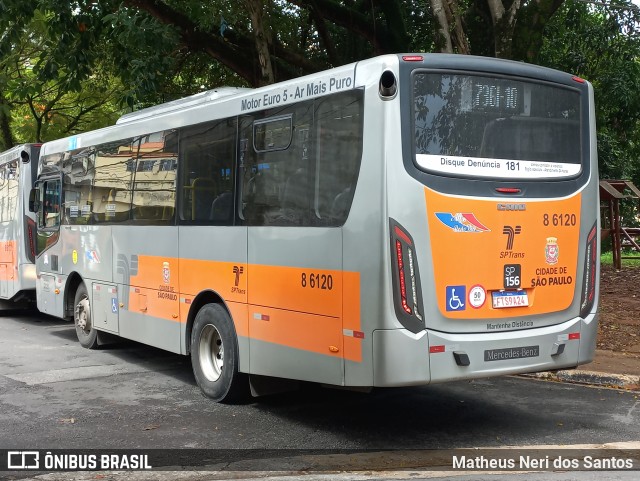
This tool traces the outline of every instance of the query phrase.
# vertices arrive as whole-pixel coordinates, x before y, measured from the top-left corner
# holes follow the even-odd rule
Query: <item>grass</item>
[[[623,250],[622,255],[621,263],[623,267],[640,267],[640,253],[635,251]],[[601,264],[613,264],[613,251],[601,252]]]

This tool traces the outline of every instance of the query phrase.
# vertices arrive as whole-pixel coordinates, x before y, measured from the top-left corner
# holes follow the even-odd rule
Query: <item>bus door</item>
[[[61,175],[42,178],[38,182],[37,199],[36,206],[37,217],[36,266],[37,272],[41,273],[36,282],[37,298],[37,306],[40,311],[47,314],[63,317],[63,305],[61,297],[55,292],[61,288],[60,274],[61,270],[62,245],[59,241],[60,235],[62,187]]]
[[[342,318],[342,232],[314,213],[314,195],[317,176],[313,144],[313,101],[308,101],[276,111],[265,112],[241,118],[239,148],[241,216],[248,228],[248,294],[251,373],[337,384],[343,383],[344,373]]]

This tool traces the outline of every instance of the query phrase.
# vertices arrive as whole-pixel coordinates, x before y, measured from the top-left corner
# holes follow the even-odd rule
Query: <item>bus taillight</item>
[[[502,194],[519,194],[521,193],[521,189],[517,188],[509,187],[499,187],[495,189],[496,191]]]
[[[404,327],[412,332],[417,333],[425,328],[423,313],[422,297],[418,267],[417,257],[413,240],[406,230],[393,220],[390,220],[393,280],[394,288],[394,305],[397,317]]]
[[[581,301],[580,308],[580,317],[585,318],[590,313],[595,301],[596,288],[597,260],[597,224],[594,224],[588,235],[585,256],[584,270]]]
[[[412,315],[412,310],[409,306],[407,301],[406,290],[406,283],[404,269],[403,250],[401,242],[398,240],[396,240],[396,249],[397,265],[399,276],[400,294],[402,307],[404,311],[408,314]]]

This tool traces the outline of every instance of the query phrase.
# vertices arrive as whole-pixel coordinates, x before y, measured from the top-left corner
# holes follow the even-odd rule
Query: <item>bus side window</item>
[[[300,211],[308,209],[308,173],[306,167],[299,167],[287,178],[283,192],[282,203],[282,207],[284,210],[295,211]]]
[[[318,145],[316,175],[316,187],[314,207],[317,225],[336,226],[343,225],[348,216],[355,191],[361,162],[363,138],[362,103],[362,92],[356,90],[333,95],[320,100],[320,104],[316,110],[316,130],[318,137]]]
[[[43,187],[44,195],[42,212],[43,214],[41,223],[42,227],[48,228],[57,227],[60,222],[60,207],[59,203],[60,195],[60,182],[57,178],[56,180],[50,180],[45,182]]]
[[[279,190],[276,180],[279,176],[275,173],[271,172],[272,164],[266,163],[262,163],[257,166],[257,172],[250,176],[244,191],[244,201],[245,205],[244,214],[246,219],[250,225],[270,225],[268,213],[278,208],[279,200]]]
[[[232,220],[233,208],[233,193],[229,191],[222,193],[213,200],[208,218],[215,223],[228,223]]]
[[[215,183],[212,178],[200,177],[193,180],[191,184],[192,194],[192,212],[191,219],[201,221],[209,219],[212,202],[217,196]]]
[[[243,119],[239,156],[244,169],[242,200],[243,204],[243,214],[247,224],[257,226],[300,226],[309,225],[312,194],[309,177],[311,140],[310,135],[313,122],[313,101],[305,101],[294,105],[263,112]]]
[[[233,209],[235,176],[234,177],[236,130],[236,119],[225,119],[192,126],[181,131],[179,160],[182,164],[181,170],[185,173],[182,178],[180,220],[189,223],[227,225],[234,225]]]
[[[0,222],[5,222],[15,219],[17,214],[17,205],[19,193],[19,182],[20,168],[17,161],[12,161],[0,167]]]
[[[177,148],[178,144],[177,138],[179,133],[175,130],[167,130],[146,134],[140,138],[140,147],[134,163],[136,167],[131,169],[133,177],[131,196],[125,197],[131,201],[131,219],[133,224],[148,225],[168,225],[172,223],[176,199],[178,156]]]

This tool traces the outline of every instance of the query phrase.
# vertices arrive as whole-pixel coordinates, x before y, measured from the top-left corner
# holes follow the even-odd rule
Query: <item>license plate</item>
[[[493,308],[504,308],[528,306],[528,296],[526,291],[494,291],[492,294],[492,304]]]

